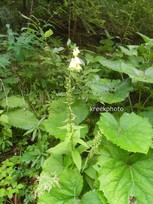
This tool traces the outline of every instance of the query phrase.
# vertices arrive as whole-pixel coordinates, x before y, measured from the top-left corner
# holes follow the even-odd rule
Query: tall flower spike
[[[73,56],[75,56],[71,59],[70,63],[69,68],[70,71],[79,72],[82,70],[81,64],[82,65],[84,65],[84,63],[78,56],[78,55],[80,52],[78,48],[76,48],[78,47],[74,48],[73,52]]]

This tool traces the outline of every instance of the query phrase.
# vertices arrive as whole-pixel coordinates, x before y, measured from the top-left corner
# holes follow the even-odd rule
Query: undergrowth
[[[107,49],[104,55],[102,51],[97,52],[81,49],[69,39],[66,45],[57,46],[57,42],[51,29],[47,30],[38,26],[33,22],[33,27],[24,28],[21,34],[15,33],[7,24],[7,35],[1,35],[2,45],[0,59],[0,143],[0,203],[22,203],[27,204],[31,203],[46,204],[91,204],[145,204],[152,203],[153,173],[153,152],[152,148],[153,122],[152,116],[153,112],[152,102],[153,96],[153,72],[152,61],[153,39],[139,33],[144,42],[139,45],[118,45],[114,46],[112,38],[105,42],[112,50]]]

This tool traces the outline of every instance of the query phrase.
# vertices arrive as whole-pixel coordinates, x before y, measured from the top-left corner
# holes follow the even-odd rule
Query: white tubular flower
[[[76,48],[78,47],[74,48],[73,52],[73,56],[76,57],[77,57],[80,52],[78,48]]]
[[[70,62],[69,66],[69,70],[72,71],[76,72],[80,72],[82,69],[81,65],[85,65],[82,59],[79,58],[78,55],[80,52],[78,48],[77,47],[73,49],[73,57]]]
[[[72,58],[70,62],[69,69],[71,71],[80,72],[82,69],[80,65],[83,64],[80,58],[76,57],[75,57],[73,58]]]

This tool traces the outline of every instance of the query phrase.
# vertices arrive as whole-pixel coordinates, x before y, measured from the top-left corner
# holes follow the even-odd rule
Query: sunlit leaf
[[[136,152],[147,153],[152,143],[153,130],[151,125],[146,118],[143,118],[133,113],[130,114],[126,113],[123,114],[118,122],[112,114],[108,113],[102,113],[101,116],[100,120],[98,123],[101,133],[105,135],[107,139],[111,141],[115,144],[126,150],[133,152]]]
[[[50,28],[49,30],[45,32],[44,37],[46,38],[50,37],[53,33],[53,32]]]
[[[152,203],[153,197],[152,191],[153,185],[153,152],[151,149],[147,155],[139,154],[138,153],[134,154],[130,154],[127,152],[114,145],[107,145],[107,151],[103,149],[97,163],[94,167],[98,171],[100,186],[100,190],[104,192],[109,204],[129,204],[133,203],[144,204]],[[131,200],[136,202],[130,202]]]
[[[78,169],[80,172],[82,164],[82,160],[80,154],[77,150],[73,150],[72,153],[72,158]]]

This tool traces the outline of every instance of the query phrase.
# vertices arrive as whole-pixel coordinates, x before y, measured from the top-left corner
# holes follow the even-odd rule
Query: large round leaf
[[[109,145],[106,152],[105,150],[102,151],[97,163],[94,167],[98,171],[100,186],[100,190],[104,192],[109,204],[151,204],[153,201],[153,195],[152,191],[153,187],[153,149],[146,155],[135,153],[137,154],[130,154],[127,152],[114,145]]]
[[[99,62],[100,64],[109,69],[112,70],[122,73],[126,73],[133,81],[139,81],[149,83],[153,83],[153,68],[152,66],[146,69],[147,70],[142,70],[135,67],[132,63],[126,62],[122,60],[115,60],[113,61],[105,58],[101,56],[97,56],[95,60]]]
[[[17,109],[19,110],[16,110],[8,112],[8,116],[9,122],[12,126],[26,130],[28,130],[36,126],[38,122],[38,121],[34,114],[28,110],[21,109]]]
[[[88,84],[92,91],[92,93],[95,97],[96,95],[100,101],[111,104],[114,103],[124,101],[125,98],[128,97],[129,93],[132,89],[131,85],[130,84],[130,80],[126,80],[121,82],[120,80],[101,79],[100,79],[97,81],[92,81],[88,83]]]
[[[124,113],[121,117],[119,123],[112,114],[108,113],[102,113],[101,117],[98,123],[101,133],[105,135],[107,139],[111,141],[115,144],[126,150],[133,152],[136,152],[147,153],[152,143],[153,130],[151,125],[146,118],[143,118],[139,116],[134,113],[128,114],[129,113]]]

